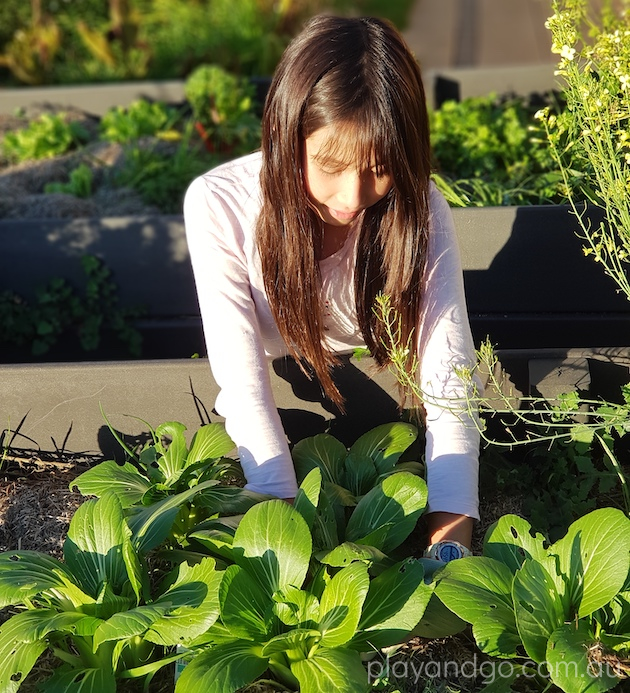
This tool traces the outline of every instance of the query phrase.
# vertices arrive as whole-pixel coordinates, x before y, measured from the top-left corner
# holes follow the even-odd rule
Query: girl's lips
[[[330,208],[328,208],[331,215],[335,218],[341,221],[350,221],[357,217],[360,210],[352,212],[345,212],[337,210]]]

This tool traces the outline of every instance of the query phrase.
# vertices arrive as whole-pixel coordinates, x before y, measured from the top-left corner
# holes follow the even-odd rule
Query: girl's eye
[[[377,167],[372,167],[371,171],[376,177],[380,179],[384,178],[388,176],[388,174],[383,167]]]

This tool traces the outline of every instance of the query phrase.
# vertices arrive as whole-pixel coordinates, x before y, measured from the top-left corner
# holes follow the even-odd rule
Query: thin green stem
[[[624,501],[625,511],[628,516],[630,516],[630,488],[628,487],[628,483],[624,473],[615,455],[605,441],[600,435],[596,434],[596,437],[599,441],[620,481]]]

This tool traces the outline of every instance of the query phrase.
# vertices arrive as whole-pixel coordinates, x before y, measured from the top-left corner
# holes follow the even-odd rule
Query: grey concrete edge
[[[23,87],[0,89],[0,113],[12,113],[17,110],[45,104],[58,105],[64,108],[74,107],[96,116],[102,116],[111,108],[118,106],[125,107],[132,102],[141,98],[169,103],[179,103],[185,99],[183,80],[171,80],[167,81],[144,81],[101,84],[37,87]]]

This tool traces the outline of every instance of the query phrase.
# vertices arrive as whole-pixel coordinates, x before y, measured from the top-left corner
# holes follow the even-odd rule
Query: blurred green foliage
[[[431,113],[431,140],[433,153],[434,179],[452,206],[488,206],[566,203],[566,184],[556,162],[551,155],[545,133],[535,115],[541,105],[546,105],[558,112],[564,110],[560,94],[552,93],[531,98],[493,95],[469,98],[460,102],[448,101]],[[577,171],[571,171],[569,182],[573,189],[580,191],[584,177]]]
[[[229,71],[246,76],[271,74],[289,40],[298,33],[307,18],[322,11],[382,16],[392,20],[400,29],[405,27],[413,0],[290,0],[30,0],[3,0],[0,6],[0,84],[64,84],[146,78],[151,79],[185,78],[196,67],[205,63],[218,64]],[[38,25],[59,34],[63,51],[42,50],[33,39],[24,40]],[[19,66],[32,65],[27,76]],[[16,45],[15,36],[23,38]]]

